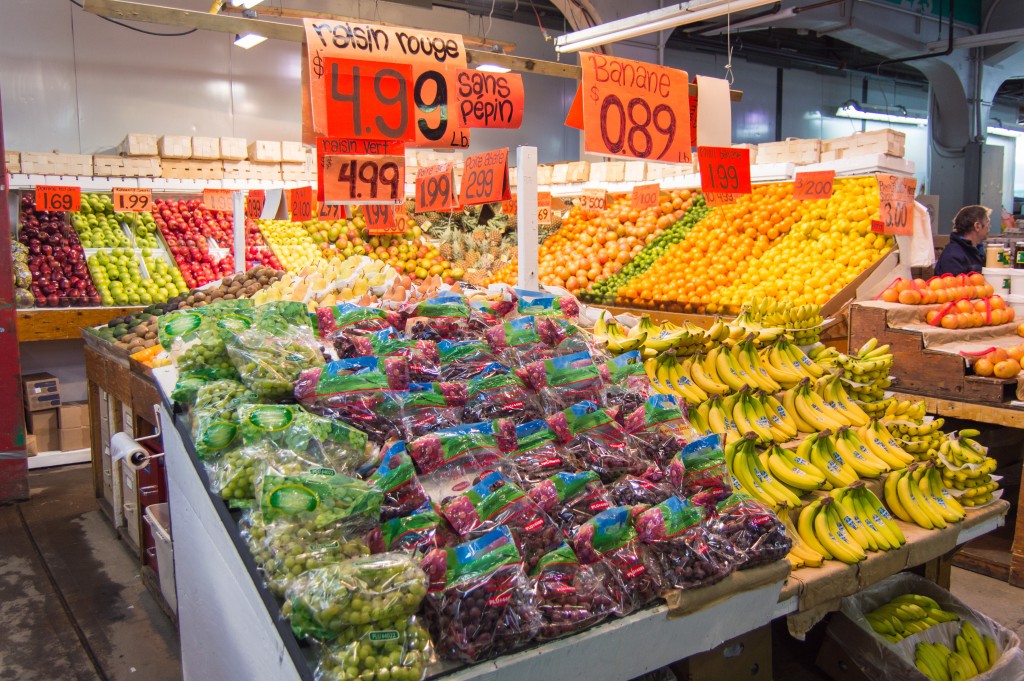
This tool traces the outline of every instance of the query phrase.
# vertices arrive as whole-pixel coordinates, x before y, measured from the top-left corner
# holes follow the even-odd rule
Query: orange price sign
[[[504,148],[468,157],[465,161],[460,196],[462,205],[476,205],[499,202],[512,198],[509,185],[507,160],[508,149]]]
[[[513,73],[494,73],[460,68],[456,73],[459,123],[468,128],[519,128],[522,123],[525,95],[524,87],[521,75]]]
[[[750,164],[749,149],[726,147],[698,147],[702,191],[707,195],[712,194],[725,194],[738,195],[751,193]],[[725,202],[732,203],[734,199]]]
[[[316,138],[318,184],[317,189],[317,200],[323,203],[324,199],[323,160],[326,155],[404,155],[405,143],[400,141],[361,140],[333,137],[320,137]]]
[[[606,189],[584,189],[580,199],[580,204],[583,209],[590,211],[602,211],[606,209],[607,195]]]
[[[688,93],[688,77],[685,71],[584,51],[581,55],[583,72],[582,84],[585,151],[602,155],[621,156],[661,162],[690,163],[691,149],[689,127],[689,99],[679,93]]]
[[[734,204],[741,195],[732,193],[720,192],[703,192],[706,205],[710,207],[714,207]]]
[[[566,126],[581,130],[584,130],[583,107],[582,84],[577,87],[566,118],[564,123]]]
[[[203,190],[203,204],[206,209],[212,211],[233,212],[233,190],[227,189],[217,189],[207,188]]]
[[[517,194],[512,194],[510,198],[502,202],[501,209],[501,213],[508,215],[514,215],[518,213],[518,198]]]
[[[538,224],[543,225],[550,225],[552,221],[552,197],[550,192],[539,192],[537,201],[538,211]]]
[[[369,234],[400,234],[405,232],[407,228],[407,217],[405,211],[404,204],[396,204],[394,205],[369,205],[363,206],[364,218]]]
[[[78,186],[36,185],[35,205],[37,210],[44,211],[66,211],[75,212],[80,209],[81,201],[81,190]]]
[[[397,203],[403,200],[405,184],[405,156],[374,156],[328,155],[324,158],[324,201],[361,204]]]
[[[883,233],[895,235],[908,236],[913,234],[914,206],[914,197],[917,179],[897,176],[891,174],[877,173],[876,177],[879,189],[880,217],[884,227]]]
[[[347,214],[344,206],[337,204],[329,204],[321,203],[318,208],[318,212],[317,217],[319,221],[335,221],[347,219]]]
[[[248,191],[244,206],[245,217],[255,220],[260,218],[262,214],[265,205],[266,197],[264,190],[255,189]]]
[[[114,187],[112,191],[113,195],[113,203],[115,212],[145,212],[149,211],[152,205],[152,188],[144,188]]]
[[[415,206],[417,212],[435,211],[440,212],[452,210],[455,200],[453,173],[453,164],[448,162],[438,164],[421,168],[418,170],[415,182]]]
[[[360,139],[391,140],[412,140],[415,136],[411,107],[412,69],[408,64],[385,63],[328,57],[323,61],[327,74],[327,94],[326,101],[327,131],[330,136]]]
[[[308,186],[304,187],[288,190],[288,208],[291,222],[302,222],[311,220],[312,216],[312,188]]]
[[[697,119],[698,95],[689,95],[689,126],[691,141],[691,147],[697,146]],[[695,76],[692,82],[696,84],[696,78]]]
[[[835,175],[835,171],[829,170],[827,171],[797,172],[794,179],[793,195],[796,200],[811,200],[830,199],[833,193],[833,187]]]
[[[660,184],[654,183],[652,184],[638,185],[633,188],[631,199],[631,205],[634,210],[641,210],[658,206],[660,202]]]

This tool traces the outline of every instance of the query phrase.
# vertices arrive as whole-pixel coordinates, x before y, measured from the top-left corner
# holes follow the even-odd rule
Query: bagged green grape
[[[217,459],[206,462],[206,469],[209,480],[211,492],[220,496],[234,507],[243,506],[255,500],[255,480],[257,463],[263,458],[264,450],[257,446],[243,446],[227,450]]]
[[[351,559],[332,565],[307,571],[292,583],[287,595],[292,630],[298,638],[312,638],[325,641],[345,636],[347,629],[369,624],[379,625],[381,629],[389,629],[416,613],[426,593],[427,578],[411,555],[399,553],[387,553]]]
[[[228,370],[207,368],[186,372],[180,372],[174,388],[171,394],[171,399],[175,402],[181,404],[191,404],[195,402],[198,390],[202,386],[213,381],[233,378],[237,379],[238,374],[231,366]]]
[[[238,413],[238,407],[243,403],[250,403],[256,398],[241,382],[229,379],[222,379],[208,382],[197,388],[195,404],[192,412],[193,434],[197,458],[204,460],[219,456],[229,449],[237,446],[241,443]]]
[[[291,399],[295,382],[304,370],[323,365],[324,361],[310,326],[304,328],[289,327],[288,335],[277,336],[268,334],[255,328],[247,330],[230,337],[227,341],[227,350],[229,358],[245,384],[262,399],[273,400]]]
[[[313,522],[311,526],[318,529],[338,525],[357,530],[368,531],[378,523],[382,498],[381,492],[365,482],[336,472],[328,468],[321,468],[295,475],[280,475],[272,472],[264,474],[258,501],[265,522],[269,524],[279,520],[301,523]]]
[[[425,677],[428,665],[433,661],[433,653],[429,635],[415,618],[410,618],[394,628],[386,629],[370,624],[352,628],[352,633],[346,636],[347,642],[336,641],[323,647],[315,674],[316,681],[420,681]]]
[[[257,306],[254,311],[252,328],[272,336],[287,336],[295,329],[304,329],[312,333],[313,326],[305,303],[293,301],[273,301]]]
[[[252,323],[252,303],[248,300],[218,301],[202,308],[172,312],[159,318],[158,329],[158,341],[171,355],[180,371],[189,371],[222,365],[230,369],[223,343],[225,335],[236,333],[249,328]]]

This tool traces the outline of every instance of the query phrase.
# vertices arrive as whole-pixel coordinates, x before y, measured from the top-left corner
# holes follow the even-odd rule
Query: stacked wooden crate
[[[316,156],[311,157],[310,153],[300,142],[282,141],[280,145],[281,151],[281,160],[280,164],[282,179],[286,182],[311,182],[316,180],[315,171],[311,173]]]
[[[163,176],[163,170],[159,153],[160,139],[157,135],[142,133],[128,133],[117,148],[118,156],[95,156],[93,174],[102,177],[145,177],[154,178]]]
[[[5,163],[7,172],[13,174],[21,172],[21,168],[20,151],[5,150]]]
[[[903,159],[905,155],[905,133],[888,128],[869,132],[858,132],[849,136],[831,139],[822,143],[821,161],[830,161],[853,157],[880,154]]]
[[[59,176],[91,176],[93,172],[93,155],[66,154],[51,152],[22,152],[20,156],[21,173],[28,174]]]
[[[822,140],[810,139],[801,139],[791,138],[780,142],[764,143],[757,146],[756,162],[761,164],[780,163],[792,163],[796,165],[806,165],[821,162]]]

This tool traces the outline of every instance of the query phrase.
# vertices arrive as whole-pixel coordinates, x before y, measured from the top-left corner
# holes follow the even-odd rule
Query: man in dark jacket
[[[943,250],[934,268],[935,275],[951,274],[956,275],[971,272],[981,272],[985,260],[978,246],[985,241],[990,231],[990,209],[979,205],[970,205],[962,208],[955,217],[949,243]]]

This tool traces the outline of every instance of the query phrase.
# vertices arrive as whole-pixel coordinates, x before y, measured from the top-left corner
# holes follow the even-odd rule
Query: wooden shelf
[[[92,327],[108,323],[113,318],[143,309],[141,307],[90,307],[86,308],[66,308],[17,310],[17,334],[19,342],[76,339],[81,338],[81,327]]]

